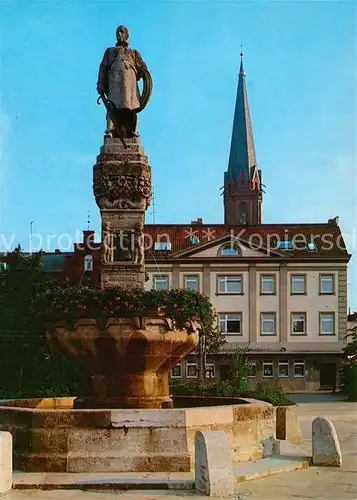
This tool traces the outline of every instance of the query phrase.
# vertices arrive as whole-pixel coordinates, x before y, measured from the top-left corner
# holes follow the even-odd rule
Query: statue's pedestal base
[[[124,143],[119,139],[106,139],[100,151],[94,170],[94,194],[101,213],[102,222],[101,281],[102,288],[106,288],[119,286],[125,288],[143,288],[145,281],[144,254],[144,237],[143,230],[146,210],[150,204],[151,196],[151,169],[138,138],[124,139]]]

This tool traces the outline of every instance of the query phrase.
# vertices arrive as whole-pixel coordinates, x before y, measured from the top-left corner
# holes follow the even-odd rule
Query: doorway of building
[[[336,363],[321,363],[320,368],[320,390],[331,390],[335,391],[336,387]]]

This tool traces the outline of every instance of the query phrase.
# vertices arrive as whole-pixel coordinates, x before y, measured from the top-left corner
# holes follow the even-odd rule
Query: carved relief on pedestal
[[[134,238],[134,263],[136,264],[143,265],[144,263],[144,243],[143,224],[140,222],[138,222],[135,227]]]
[[[151,192],[152,192],[150,175],[141,175],[137,176],[124,173],[113,174],[109,175],[99,171],[94,177],[93,190],[98,206],[103,209],[113,208],[122,209],[140,209],[145,210],[149,207],[151,200]]]

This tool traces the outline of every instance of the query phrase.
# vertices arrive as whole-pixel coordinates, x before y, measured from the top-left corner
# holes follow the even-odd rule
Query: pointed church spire
[[[245,79],[245,73],[243,65],[243,52],[241,51],[241,57],[238,86],[235,108],[230,152],[228,168],[224,176],[224,197],[225,223],[231,225],[253,225],[261,223],[262,196],[261,175],[261,171],[258,170],[253,137],[248,101]]]
[[[228,170],[228,177],[233,181],[238,180],[242,171],[249,180],[251,177],[251,169],[257,165],[249,108],[245,79],[245,75],[243,64],[243,51],[240,54],[241,57],[238,86],[233,123],[233,127],[230,152]]]

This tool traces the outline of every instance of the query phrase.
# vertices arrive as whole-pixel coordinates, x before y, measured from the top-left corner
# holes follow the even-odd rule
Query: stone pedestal
[[[13,456],[13,452],[12,435],[8,432],[0,432],[0,495],[12,489],[12,484],[13,464],[12,462]]]
[[[208,496],[213,496],[221,498],[227,498],[232,496],[234,492],[234,481],[231,457],[230,445],[227,433],[222,430],[206,431],[206,432],[199,431],[196,435],[195,440],[195,483],[197,491]]]
[[[108,138],[101,148],[94,170],[94,178],[93,189],[96,201],[100,209],[102,222],[101,284],[103,288],[118,286],[125,288],[131,288],[144,287],[145,278],[144,257],[144,237],[143,230],[146,210],[150,204],[152,191],[151,184],[151,169],[138,138],[124,139],[125,140]]]

